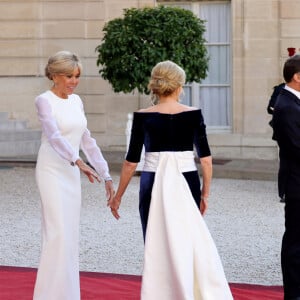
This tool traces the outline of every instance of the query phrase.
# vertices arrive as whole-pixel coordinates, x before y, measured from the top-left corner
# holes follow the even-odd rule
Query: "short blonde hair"
[[[151,76],[148,86],[148,88],[150,91],[152,100],[157,101],[160,96],[166,96],[170,95],[178,88],[184,85],[186,79],[186,75],[184,70],[174,62],[168,60],[159,63],[152,69]]]
[[[79,68],[80,74],[82,71],[82,65],[78,57],[78,56],[71,52],[67,51],[60,51],[56,53],[53,56],[49,57],[48,62],[45,68],[45,75],[51,80],[53,79],[53,75],[59,74],[63,74],[68,75],[72,74],[75,68]]]

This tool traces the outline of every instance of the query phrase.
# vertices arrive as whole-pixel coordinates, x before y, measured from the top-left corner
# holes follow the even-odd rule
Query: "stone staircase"
[[[8,118],[8,113],[4,112],[0,112],[0,160],[29,160],[35,160],[37,155],[40,144],[41,131],[27,128],[27,122]]]

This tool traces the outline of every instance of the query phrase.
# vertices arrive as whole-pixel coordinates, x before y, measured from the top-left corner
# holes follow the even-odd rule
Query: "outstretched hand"
[[[208,207],[208,202],[207,198],[201,198],[200,205],[200,211],[203,216],[206,212]]]
[[[100,178],[96,171],[90,167],[85,163],[81,160],[78,159],[76,162],[76,164],[79,168],[88,178],[91,183],[94,183],[96,179],[96,181],[101,182]]]
[[[112,200],[113,197],[115,192],[114,189],[113,182],[112,180],[108,180],[106,181],[105,181],[106,197],[106,198],[108,202]]]
[[[119,207],[121,202],[121,199],[115,196],[115,197],[112,198],[108,201],[107,206],[110,207],[112,215],[118,220],[120,217],[119,213],[118,212]]]

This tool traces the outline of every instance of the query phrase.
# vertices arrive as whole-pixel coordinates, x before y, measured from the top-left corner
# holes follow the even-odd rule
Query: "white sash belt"
[[[143,169],[143,171],[154,172],[156,172],[160,161],[162,159],[166,156],[172,156],[176,159],[177,163],[178,170],[181,172],[196,171],[197,169],[194,158],[194,154],[193,151],[171,152],[165,151],[167,152],[146,152],[145,155],[145,161]]]

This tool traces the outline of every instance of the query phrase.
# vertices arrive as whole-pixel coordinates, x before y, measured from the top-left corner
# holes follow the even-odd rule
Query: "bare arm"
[[[113,216],[117,219],[121,218],[118,212],[122,197],[125,192],[130,181],[135,172],[138,163],[128,162],[130,161],[125,160],[123,163],[119,184],[115,195],[112,199],[108,201],[108,205],[111,209]]]
[[[210,187],[212,176],[212,158],[211,156],[201,157],[200,160],[201,167],[202,173],[202,186],[201,195],[200,210],[201,214],[205,214],[206,211],[208,206],[208,199],[210,191]]]

